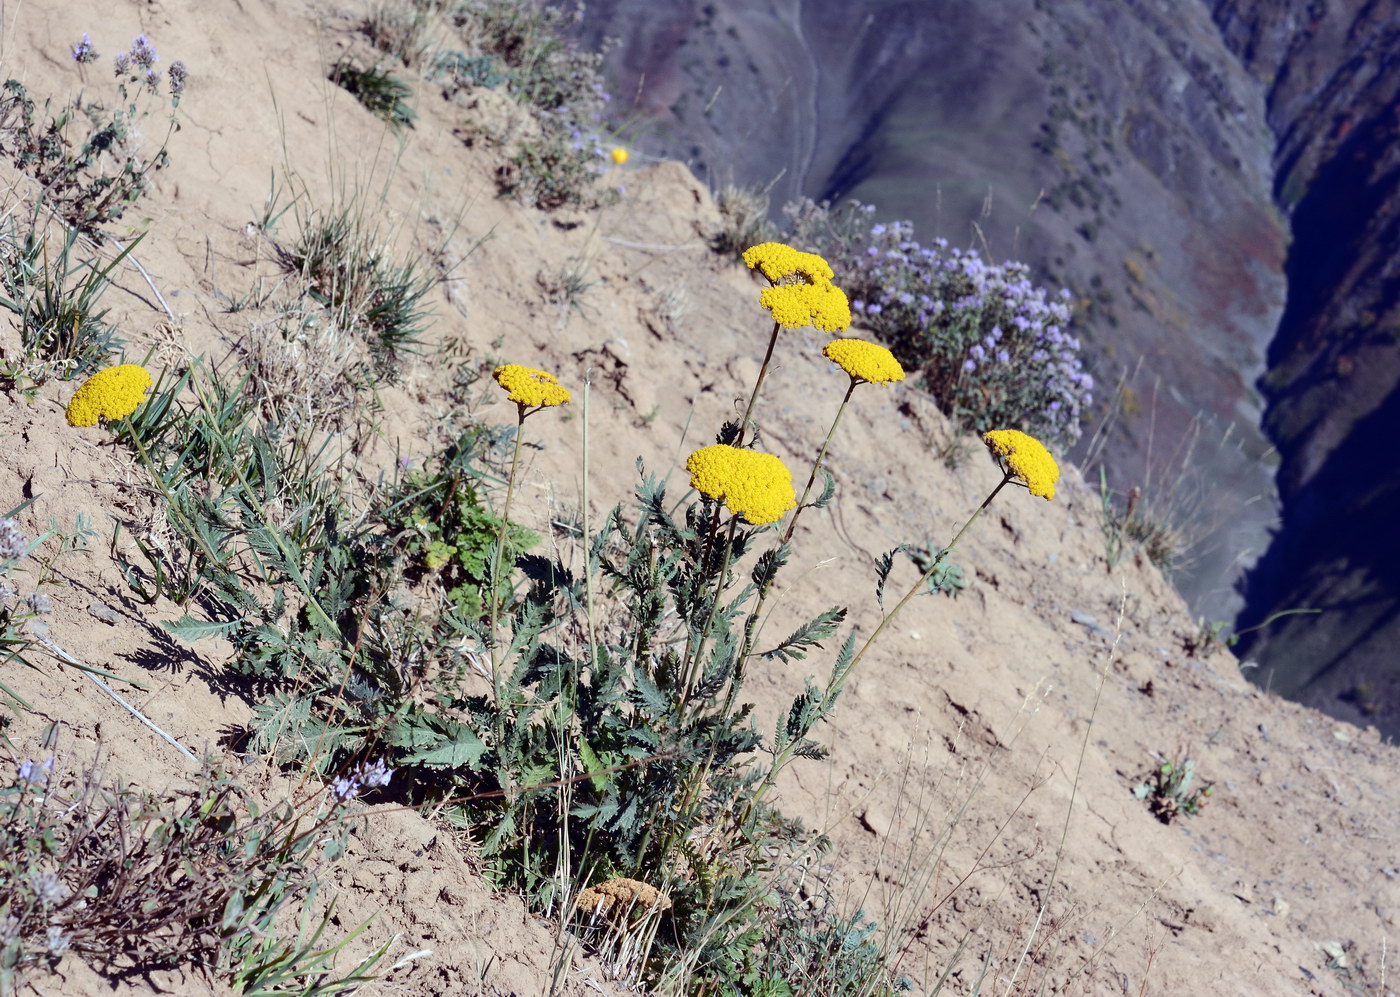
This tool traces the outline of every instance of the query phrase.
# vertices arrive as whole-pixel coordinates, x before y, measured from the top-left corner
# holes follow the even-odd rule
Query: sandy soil
[[[964,936],[968,949],[944,992],[971,993],[984,953],[1001,994],[1027,949],[1013,992],[1288,994],[1383,993],[1383,953],[1400,931],[1394,748],[1376,735],[1267,695],[1246,682],[1228,651],[1195,658],[1186,649],[1196,629],[1182,602],[1151,564],[1105,565],[1095,494],[1069,466],[1054,503],[1005,492],[956,552],[969,584],[959,597],[920,597],[856,674],[834,724],[823,732],[834,758],[795,765],[780,788],[786,810],[829,832],[834,846],[814,870],[850,902],[893,925],[916,993],[930,992]],[[86,30],[106,56],[142,30],[193,74],[167,172],[123,224],[149,232],[136,255],[152,282],[125,265],[107,299],[136,359],[154,348],[153,368],[179,363],[184,350],[221,357],[257,320],[224,304],[279,278],[272,247],[249,226],[262,213],[270,171],[297,177],[309,205],[330,208],[338,193],[358,191],[401,254],[444,245],[457,278],[436,291],[434,337],[471,365],[498,358],[553,370],[571,387],[592,379],[592,406],[535,419],[519,518],[534,525],[580,502],[582,425],[590,422],[593,513],[629,496],[638,456],[655,472],[674,471],[748,395],[768,330],[750,274],[706,247],[720,220],[708,192],[678,164],[634,162],[607,175],[622,196],[606,209],[546,214],[495,198],[491,177],[502,147],[456,134],[485,113],[417,87],[418,127],[398,138],[324,77],[322,69],[352,38],[348,14],[253,0],[113,2],[24,7],[5,18],[4,68],[37,95],[66,96],[85,84],[67,49]],[[30,536],[87,512],[99,534],[88,552],[60,560],[49,634],[70,655],[146,685],[131,702],[189,748],[214,747],[246,723],[252,706],[222,676],[229,649],[214,640],[182,645],[158,627],[181,609],[133,599],[108,551],[115,523],[138,524],[154,508],[140,472],[96,430],[72,431],[62,416],[73,385],[50,380],[33,403],[12,392],[0,408],[0,508],[39,496],[19,519]],[[866,632],[877,620],[874,558],[899,542],[946,542],[997,479],[970,434],[964,463],[949,470],[929,450],[957,432],[911,387],[858,390],[829,458],[839,497],[829,513],[808,514],[769,634],[836,603]],[[385,994],[545,994],[557,933],[515,897],[494,895],[478,873],[467,837],[416,814],[370,815],[334,879],[344,926],[377,914],[364,945],[398,934],[393,958],[431,949],[378,986]],[[186,761],[77,672],[46,661],[43,671],[4,675],[39,708],[10,735],[21,758],[47,723],[58,723],[62,750],[79,759],[100,743],[114,771],[156,790],[189,777]],[[820,335],[785,333],[757,415],[767,446],[797,468],[812,460],[847,382],[820,357]],[[381,439],[361,456],[367,471],[436,449],[450,371],[447,355],[413,363],[403,384],[382,392]],[[1189,754],[1217,789],[1201,815],[1163,825],[1131,791],[1161,758]],[[749,684],[766,730],[778,703],[824,661],[761,668]],[[32,987],[37,994],[112,993],[114,985],[70,964]],[[549,298],[547,279],[581,258],[593,283],[573,309]],[[602,966],[582,958],[569,968],[564,993],[616,993]],[[204,980],[177,976],[121,982],[122,992],[208,993]],[[514,414],[490,395],[479,416],[504,423]],[[12,202],[30,193],[23,177],[4,165]],[[108,87],[106,62],[87,69],[89,91]],[[12,356],[18,335],[5,313],[0,346]],[[917,577],[906,561],[890,583],[896,593]]]

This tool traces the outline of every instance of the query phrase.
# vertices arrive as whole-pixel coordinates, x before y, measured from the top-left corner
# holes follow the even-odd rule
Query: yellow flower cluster
[[[814,284],[829,283],[834,277],[834,271],[820,255],[799,251],[783,243],[766,242],[747,249],[741,256],[750,269],[757,267],[770,282],[776,284],[785,278],[800,276],[808,283]]]
[[[853,338],[832,339],[822,350],[826,357],[836,363],[855,380],[884,385],[905,379],[905,372],[895,356],[886,348],[877,344]]]
[[[575,908],[582,913],[591,916],[602,916],[610,920],[616,921],[639,909],[663,911],[671,907],[670,899],[654,887],[644,882],[626,878],[614,878],[582,890],[576,895]]]
[[[820,284],[793,283],[776,285],[762,290],[759,303],[771,312],[774,321],[783,327],[791,329],[802,328],[809,325],[826,332],[840,332],[848,328],[851,322],[851,314],[846,294],[831,283]]]
[[[569,402],[571,398],[570,392],[559,384],[557,378],[547,372],[517,364],[507,364],[494,369],[493,376],[500,386],[506,389],[510,400],[527,407],[557,406]]]
[[[771,312],[775,322],[785,328],[801,328],[809,325],[826,332],[844,331],[852,323],[849,303],[845,293],[831,282],[834,275],[830,265],[819,255],[800,251],[781,243],[771,242],[751,247],[742,254],[749,269],[757,269],[774,285],[761,292],[760,304]]]
[[[146,394],[152,385],[152,379],[144,367],[134,364],[123,364],[104,369],[91,376],[78,388],[65,410],[69,426],[86,427],[96,425],[100,418],[115,420],[131,415],[146,399]]]
[[[999,430],[985,433],[983,439],[993,453],[1004,461],[1007,468],[1014,476],[1026,484],[1031,494],[1050,500],[1054,497],[1056,484],[1060,474],[1057,463],[1042,443],[1029,435],[1016,430]]]
[[[691,487],[712,498],[724,500],[729,511],[753,525],[762,525],[774,522],[797,505],[790,472],[777,456],[720,444],[696,450],[687,460],[686,467],[691,475]]]

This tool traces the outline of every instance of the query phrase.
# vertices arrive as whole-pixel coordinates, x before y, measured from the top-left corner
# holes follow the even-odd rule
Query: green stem
[[[820,451],[812,466],[808,481],[780,543],[787,543],[792,537],[798,517],[806,506],[807,499],[813,487],[817,473],[820,468],[852,394],[859,381],[852,376],[851,382],[825,438]]]
[[[491,657],[491,666],[493,686],[498,715],[501,707],[501,692],[499,670],[497,637],[499,574],[501,557],[505,544],[523,434],[523,427],[526,411],[525,405],[517,402],[518,422],[507,492],[488,582],[489,588],[488,597],[490,626],[488,635]]]
[[[775,578],[775,574],[768,577],[760,591],[756,606],[746,622],[743,645],[737,660],[734,678],[731,684],[724,711],[727,715],[732,707],[743,679],[747,658],[751,655],[758,624]],[[807,484],[779,543],[780,547],[791,540],[797,520],[805,507],[816,477],[849,401],[858,382],[853,376],[851,382],[812,467]]]
[[[733,549],[733,538],[737,527],[738,517],[732,516],[726,536],[724,555],[716,583],[715,593],[703,628],[700,633],[700,638],[695,654],[687,668],[683,670],[684,680],[681,706],[683,711],[699,675],[703,675],[703,652],[709,636],[709,632],[714,623],[725,586],[726,577],[732,559]]]
[[[775,321],[763,361],[740,425],[739,436],[739,445],[743,446],[743,439],[748,427],[749,421],[754,409],[772,357],[781,325]]]
[[[1000,491],[1015,476],[1008,470],[1002,480],[967,521],[948,545],[939,551],[928,568],[914,585],[908,590],[900,601],[884,618],[853,658],[850,667],[852,671],[869,649],[907,603],[921,589],[947,556],[956,546],[971,525],[990,504]]]

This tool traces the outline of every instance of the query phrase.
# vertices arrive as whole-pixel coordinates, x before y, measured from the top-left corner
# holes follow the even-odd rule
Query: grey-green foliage
[[[365,981],[386,950],[382,946],[345,974],[335,971],[336,955],[364,925],[334,944],[322,942],[331,916],[314,917],[316,872],[343,851],[344,831],[337,804],[316,813],[295,813],[288,805],[263,811],[227,774],[206,766],[193,787],[161,795],[135,791],[105,780],[96,762],[70,776],[52,755],[42,760],[25,760],[0,782],[0,993],[11,994],[32,972],[70,953],[102,972],[121,973],[193,965],[242,992],[342,993]],[[288,913],[302,912],[303,928],[287,937]]]
[[[40,221],[32,217],[26,225],[12,218],[0,230],[0,251],[4,264],[0,269],[0,304],[16,316],[24,358],[23,364],[11,364],[0,376],[37,384],[54,375],[66,380],[87,375],[104,366],[123,345],[113,325],[106,320],[107,309],[99,308],[99,302],[111,282],[112,273],[135,247],[140,237],[107,262],[84,257],[78,251],[79,232],[70,229],[59,238],[48,238]]]
[[[551,909],[564,856],[594,881],[619,874],[667,885],[674,900],[644,975],[656,980],[682,962],[696,983],[762,992],[742,980],[763,941],[775,860],[812,848],[811,833],[779,813],[766,794],[792,760],[824,757],[817,730],[834,708],[855,660],[855,635],[836,640],[846,611],[834,606],[769,646],[757,642],[755,596],[771,587],[789,556],[770,528],[728,522],[717,502],[687,495],[676,504],[660,481],[643,472],[632,509],[618,505],[587,539],[581,563],[514,550],[507,575],[480,589],[482,601],[495,600],[508,637],[493,648],[481,604],[445,598],[426,612],[397,594],[404,584],[434,589],[416,509],[448,523],[439,503],[487,492],[508,436],[474,426],[417,472],[379,483],[368,507],[356,512],[342,483],[345,452],[326,453],[268,421],[242,382],[198,365],[181,377],[162,379],[143,408],[119,427],[120,439],[148,460],[166,504],[176,543],[141,546],[143,564],[127,563],[128,579],[146,598],[175,597],[191,605],[191,613],[166,625],[179,638],[223,635],[238,650],[234,668],[256,679],[265,696],[255,711],[253,748],[326,774],[371,753],[396,767],[395,791],[419,802],[439,801],[445,816],[475,830],[490,874]],[[767,734],[759,730],[741,696],[748,664],[827,658]],[[599,610],[596,645],[586,641],[589,576]]]
[[[1136,797],[1148,801],[1151,812],[1164,823],[1169,823],[1180,814],[1195,816],[1213,792],[1214,783],[1203,781],[1197,785],[1197,764],[1195,760],[1187,758],[1177,762],[1165,761],[1154,770],[1149,780],[1135,786],[1132,791]]]
[[[368,111],[396,128],[413,126],[416,114],[406,102],[413,96],[410,86],[379,65],[362,68],[347,59],[334,64],[327,78],[354,96]]]

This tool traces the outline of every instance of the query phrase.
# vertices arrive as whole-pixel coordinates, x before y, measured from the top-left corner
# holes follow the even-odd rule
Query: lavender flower
[[[124,76],[129,74],[131,66],[131,60],[128,53],[123,52],[114,57],[114,63],[115,75],[119,77]]]
[[[183,93],[188,75],[187,66],[180,60],[176,60],[171,65],[169,70],[170,90],[171,95],[177,97]]]
[[[56,873],[46,871],[38,873],[30,877],[29,884],[34,895],[42,904],[51,905],[59,903],[68,898],[72,891],[67,887]]]
[[[24,554],[27,547],[27,541],[14,520],[9,518],[0,518],[0,561],[18,560]]]
[[[27,760],[18,765],[17,776],[19,781],[28,783],[34,786],[40,786],[46,783],[52,774],[55,762],[55,757],[51,756],[41,763],[37,763],[31,760]]]
[[[969,358],[963,365],[963,371],[969,373],[975,372],[977,368],[977,363]]]
[[[331,789],[334,796],[341,801],[347,801],[360,795],[365,789],[380,788],[388,785],[393,771],[381,758],[373,763],[363,762],[352,772],[333,781]]]
[[[81,41],[72,47],[71,54],[74,61],[80,64],[88,64],[94,62],[98,59],[98,54],[92,45],[88,33],[84,32]]]
[[[133,41],[130,52],[130,59],[142,68],[149,69],[158,61],[158,54],[150,41],[144,34],[140,34]]]
[[[145,73],[143,79],[146,86],[149,90],[154,91],[158,89],[161,79],[161,75],[160,71],[154,68],[148,68]]]

